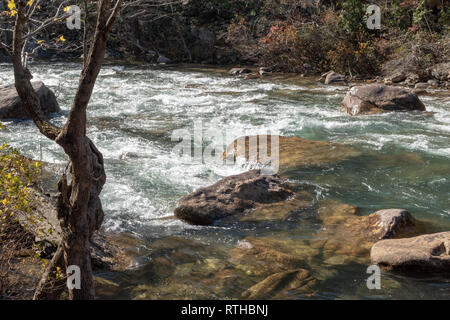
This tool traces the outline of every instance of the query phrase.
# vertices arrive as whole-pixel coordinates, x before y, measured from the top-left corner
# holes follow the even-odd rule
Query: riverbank
[[[354,79],[389,78],[395,83],[399,78],[421,84],[437,76],[439,81],[444,81],[443,76],[448,77],[448,67],[450,52],[449,25],[450,9],[446,1],[356,1],[352,0],[332,1],[282,1],[264,0],[246,1],[198,0],[164,6],[148,7],[144,5],[126,8],[111,34],[107,51],[107,58],[130,63],[197,63],[218,66],[251,66],[267,68],[277,72],[297,73],[307,76],[317,76],[332,70]],[[64,44],[57,49],[50,46],[29,43],[30,49],[36,49],[35,55],[29,59],[69,61],[82,55],[81,49],[65,50]],[[58,24],[36,36],[50,44],[55,34],[64,34],[68,45],[81,43],[82,33],[77,30],[67,30],[64,24]],[[369,29],[365,15],[369,4],[379,5],[382,20],[378,29]],[[54,10],[50,5],[41,10]],[[446,63],[446,70],[441,70]]]

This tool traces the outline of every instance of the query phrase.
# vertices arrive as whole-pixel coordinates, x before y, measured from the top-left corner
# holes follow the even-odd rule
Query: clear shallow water
[[[359,207],[361,215],[385,208],[401,207],[410,210],[416,218],[432,221],[436,231],[450,230],[450,101],[448,97],[421,97],[431,115],[405,113],[350,117],[337,110],[347,88],[319,86],[300,79],[243,80],[227,76],[220,71],[182,68],[128,67],[119,72],[113,66],[104,66],[88,110],[89,125],[88,133],[105,157],[108,180],[102,195],[106,218],[104,226],[110,230],[133,232],[149,244],[168,235],[183,235],[221,249],[213,250],[206,255],[220,258],[221,254],[246,236],[280,235],[289,239],[297,237],[308,239],[321,226],[314,218],[314,212],[290,223],[249,224],[220,227],[196,227],[171,219],[160,219],[172,216],[178,199],[199,187],[210,185],[224,176],[244,171],[243,167],[224,167],[187,163],[172,151],[177,142],[170,138],[176,129],[194,130],[194,121],[200,121],[205,131],[209,129],[215,134],[225,135],[224,145],[243,135],[264,134],[269,130],[283,135],[347,143],[364,152],[362,156],[329,166],[294,170],[288,174],[292,181],[310,185],[317,200],[334,199]],[[337,276],[324,282],[315,298],[450,298],[450,285],[444,276],[430,279],[386,275],[401,283],[401,287],[374,293],[365,288],[365,265],[338,266]],[[47,162],[64,163],[66,158],[57,145],[40,136],[30,121],[6,122],[8,130],[1,133],[1,137],[27,155]],[[53,64],[44,68],[38,65],[31,68],[36,80],[42,80],[57,93],[63,112],[52,119],[57,124],[63,124],[76,89],[80,66],[74,64]],[[136,286],[146,283],[151,287],[158,285],[145,273],[139,272],[120,279],[122,292],[104,293],[105,297],[152,298],[151,289],[135,290]],[[247,283],[226,287],[222,293],[211,293],[211,297],[237,297],[240,285],[249,286],[259,279],[250,276]],[[8,65],[0,65],[0,84],[11,84],[12,73]],[[221,146],[217,140],[206,140],[203,145]]]

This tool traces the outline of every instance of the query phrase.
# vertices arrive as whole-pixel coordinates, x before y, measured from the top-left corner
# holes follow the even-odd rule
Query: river
[[[102,194],[105,217],[104,227],[112,231],[129,233],[140,239],[146,248],[133,271],[106,276],[117,285],[98,292],[100,298],[239,298],[242,291],[262,279],[256,275],[236,272],[237,281],[218,281],[216,285],[199,282],[198,272],[206,265],[214,264],[206,272],[233,270],[226,257],[228,251],[245,238],[270,236],[285,239],[309,239],[321,226],[314,217],[315,208],[291,221],[271,223],[204,227],[193,226],[171,218],[178,199],[198,188],[212,184],[222,177],[248,170],[245,166],[222,167],[203,163],[193,163],[175,154],[174,149],[178,142],[171,137],[175,130],[193,131],[195,124],[201,124],[203,129],[226,137],[224,142],[229,143],[239,136],[272,133],[348,144],[361,151],[361,156],[337,164],[296,170],[289,176],[292,182],[308,185],[317,202],[330,199],[358,207],[358,214],[364,215],[384,208],[403,208],[409,210],[416,218],[432,222],[434,231],[450,230],[450,101],[448,93],[420,97],[431,114],[413,113],[396,113],[351,117],[338,111],[347,87],[321,85],[309,79],[291,76],[278,76],[255,80],[246,80],[228,76],[225,69],[196,66],[158,67],[150,66],[107,66],[101,71],[88,111],[88,134],[104,155],[108,179]],[[347,299],[364,298],[385,299],[412,298],[450,299],[450,284],[448,275],[422,275],[382,274],[385,285],[382,290],[370,290],[366,288],[367,265],[359,263],[324,265],[320,256],[304,266],[313,270],[320,283],[312,294],[293,294],[288,298]],[[67,158],[57,145],[41,136],[30,121],[6,121],[7,128],[0,136],[25,155],[51,163],[64,164]],[[56,124],[63,124],[77,87],[80,65],[72,63],[54,63],[30,66],[35,80],[41,80],[57,93],[62,112],[51,119]],[[172,251],[158,251],[162,256],[172,254],[169,258],[175,269],[169,277],[151,265],[160,242],[166,237],[196,241],[196,262],[174,260]],[[12,67],[0,63],[0,84],[10,84],[12,80]],[[221,146],[218,141],[204,139],[203,145]]]

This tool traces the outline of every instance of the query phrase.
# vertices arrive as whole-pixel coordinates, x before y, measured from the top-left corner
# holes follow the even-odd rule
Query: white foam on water
[[[194,120],[202,120],[203,129],[226,136],[223,147],[242,135],[273,134],[293,135],[319,140],[331,140],[365,146],[378,151],[388,147],[450,158],[450,103],[431,98],[424,99],[427,109],[436,113],[429,117],[406,114],[387,114],[352,117],[339,112],[339,104],[345,93],[346,87],[324,86],[309,88],[303,86],[255,81],[207,73],[126,67],[118,71],[108,65],[100,74],[88,111],[90,125],[88,133],[104,155],[108,178],[102,197],[106,215],[106,227],[113,229],[127,228],[131,225],[142,224],[170,226],[174,228],[192,228],[179,221],[159,220],[172,215],[178,199],[194,190],[214,183],[222,177],[240,173],[255,167],[241,163],[229,166],[191,162],[173,153],[172,149],[177,143],[170,140],[172,132],[177,129],[193,130]],[[8,122],[9,131],[0,132],[0,139],[5,139],[31,157],[39,159],[42,144],[43,161],[64,163],[66,158],[61,149],[54,143],[42,137],[30,122],[13,123]],[[76,89],[80,66],[76,64],[62,65],[47,68],[31,67],[36,80],[42,80],[53,89],[59,92],[59,100],[63,110],[68,110]],[[8,65],[0,65],[0,82],[11,83],[12,73]],[[361,182],[367,192],[381,194],[384,188],[369,181]],[[425,196],[411,190],[402,190],[402,196],[413,202]],[[220,142],[205,139],[207,146],[211,143],[220,150]],[[64,115],[54,120],[59,123],[64,122]],[[315,186],[325,194],[325,186]],[[306,178],[305,183],[314,184]],[[431,184],[447,183],[438,181]]]

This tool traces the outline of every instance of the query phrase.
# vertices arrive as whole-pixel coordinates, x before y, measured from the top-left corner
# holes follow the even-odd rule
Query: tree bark
[[[86,110],[93,91],[96,80],[102,66],[106,49],[107,36],[120,10],[122,0],[118,0],[111,11],[111,0],[99,0],[97,7],[97,22],[88,57],[84,64],[77,92],[66,123],[63,128],[57,128],[43,118],[40,112],[41,108],[39,99],[31,84],[31,74],[25,66],[22,55],[24,26],[27,22],[25,0],[19,0],[17,6],[17,15],[14,32],[13,47],[13,61],[15,84],[19,96],[26,110],[42,134],[59,144],[68,156],[70,163],[70,179],[68,183],[65,173],[59,183],[58,206],[57,211],[62,230],[62,239],[58,249],[52,260],[48,265],[35,293],[34,299],[57,299],[62,292],[60,279],[54,278],[58,267],[65,272],[69,266],[74,265],[79,267],[81,272],[81,289],[69,289],[69,299],[85,300],[95,298],[94,280],[92,272],[89,240],[95,231],[99,229],[103,221],[103,212],[101,202],[99,197],[106,180],[103,157],[100,152],[86,135]]]

